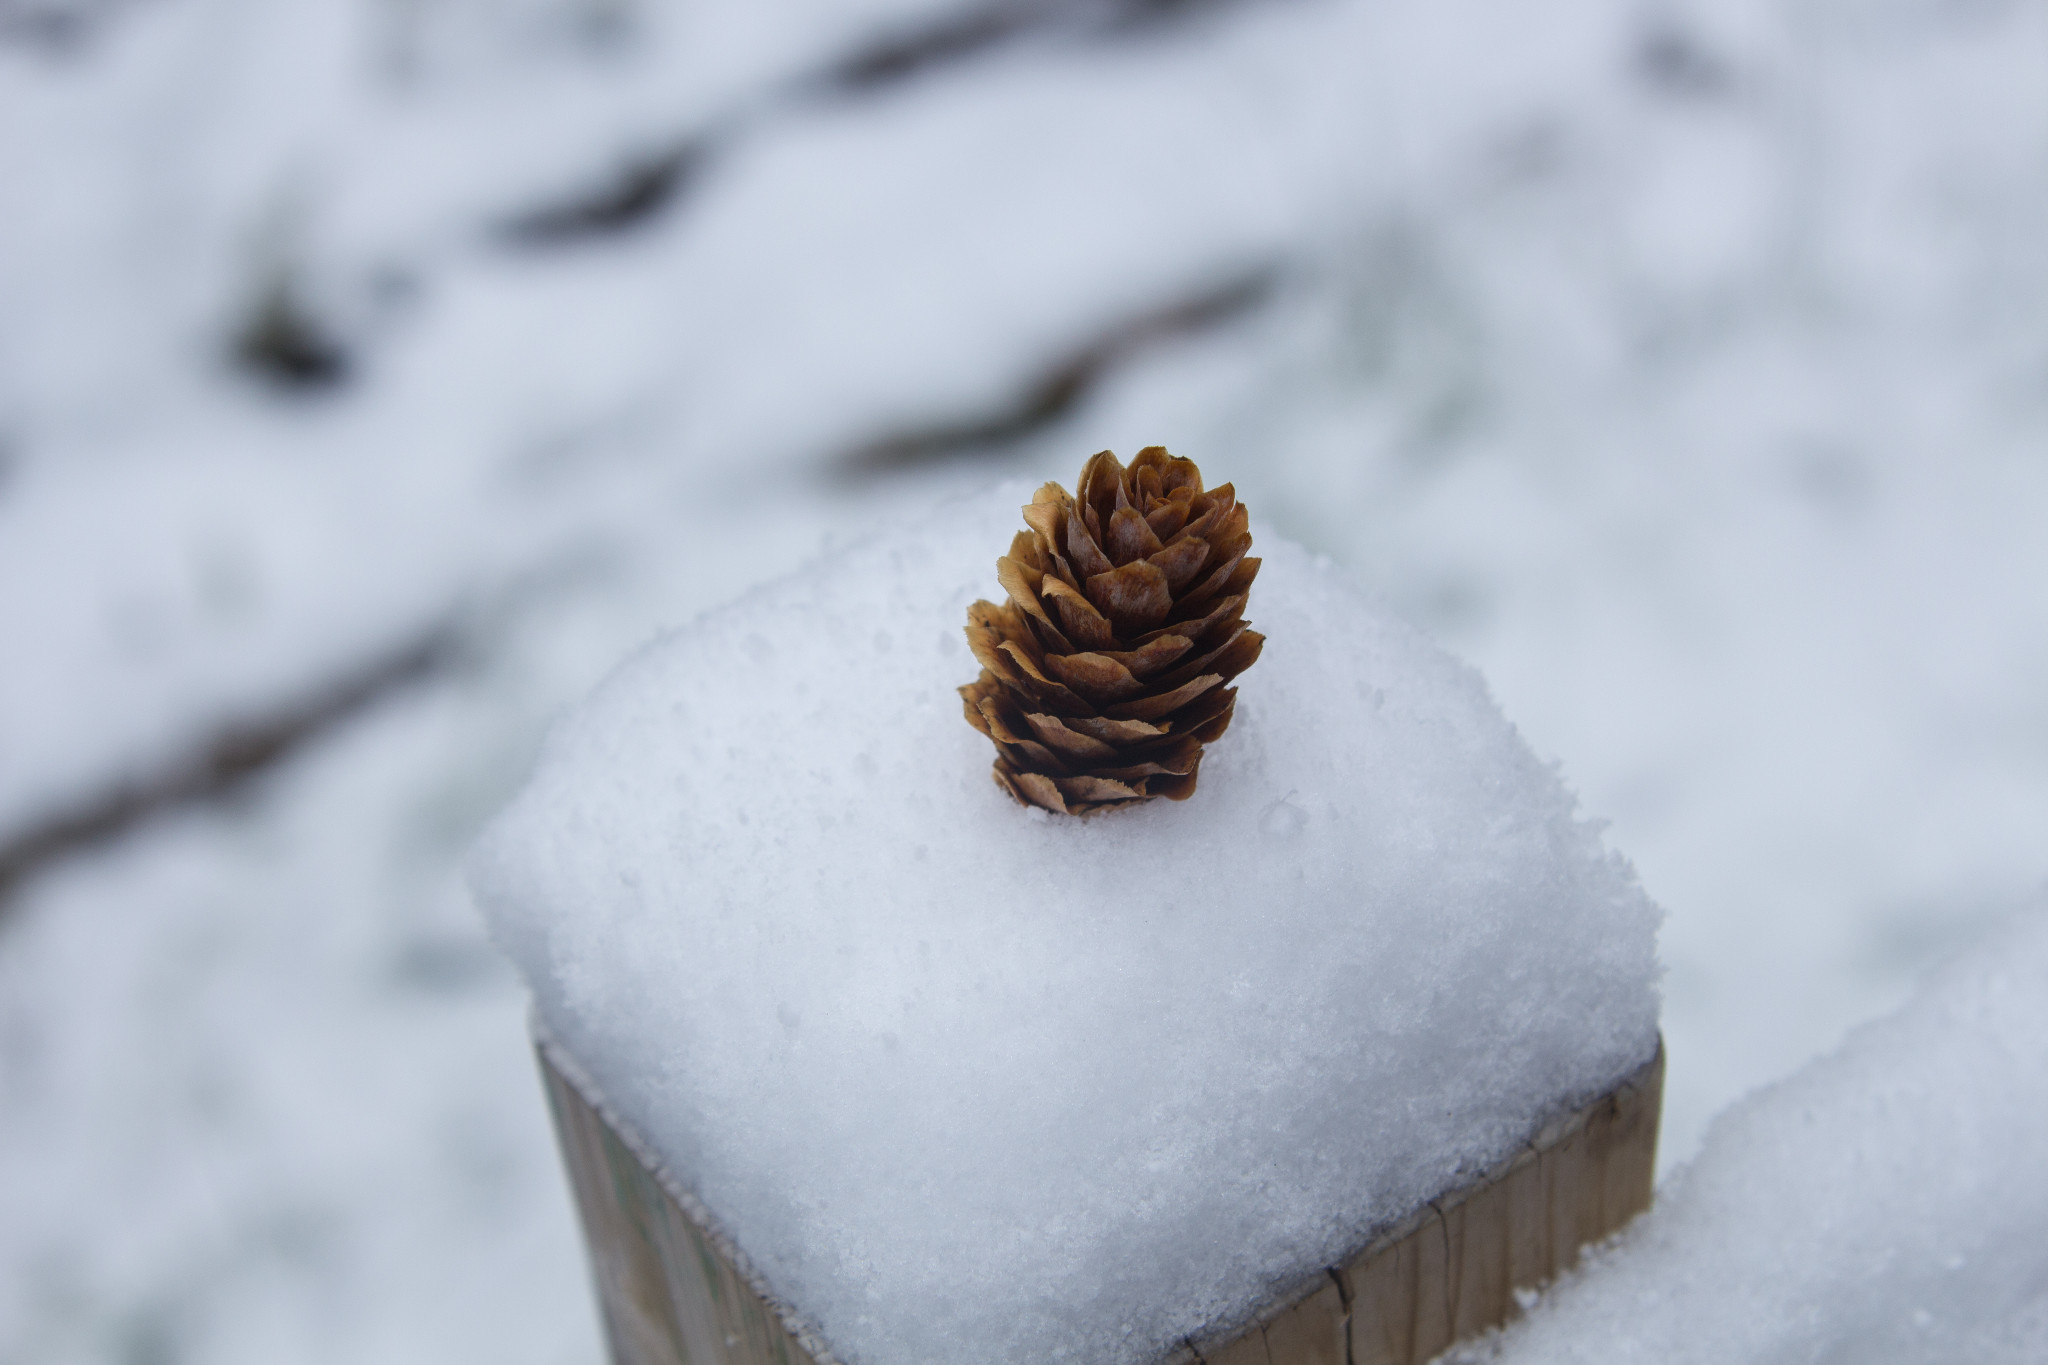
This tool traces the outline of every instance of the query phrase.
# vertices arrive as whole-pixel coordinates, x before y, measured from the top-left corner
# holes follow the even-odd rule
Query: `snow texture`
[[[480,847],[472,882],[559,1037],[795,1307],[854,1365],[1149,1361],[1339,1260],[1378,1228],[1509,1153],[1545,1119],[1604,1090],[1654,1052],[1656,909],[1493,705],[1478,675],[1366,600],[1329,563],[1269,534],[1250,612],[1270,641],[1192,797],[1081,820],[1027,812],[990,781],[988,742],[963,722],[955,687],[977,671],[960,635],[967,604],[987,591],[1031,488],[1015,483],[938,511],[719,609],[639,654],[558,728],[529,787]]]
[[[1666,1182],[1652,1211],[1509,1331],[1456,1357],[1512,1365],[1830,1362],[1889,1365],[1968,1361],[1981,1365],[2031,1365],[2048,1358],[2048,1168],[2042,1160],[2041,1134],[2048,1131],[2048,906],[2018,918],[1932,979],[1906,1008],[1856,1030],[1838,1051],[1733,1106],[1713,1123],[1699,1159]]]

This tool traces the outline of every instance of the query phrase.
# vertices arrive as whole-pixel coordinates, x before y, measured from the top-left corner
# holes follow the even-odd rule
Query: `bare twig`
[[[1014,397],[984,413],[944,419],[894,432],[861,444],[835,462],[834,471],[847,477],[871,476],[1014,443],[1045,428],[1072,412],[1114,371],[1161,344],[1207,332],[1247,314],[1269,296],[1279,277],[1275,268],[1263,267],[1234,276],[1221,284],[1119,320],[1082,343],[1026,383]]]
[[[27,879],[67,855],[118,837],[154,817],[179,808],[221,800],[394,693],[444,669],[456,655],[456,632],[446,625],[421,636],[325,688],[270,713],[222,728],[185,757],[152,775],[123,782],[7,837],[0,845],[0,923],[14,902],[14,894]]]

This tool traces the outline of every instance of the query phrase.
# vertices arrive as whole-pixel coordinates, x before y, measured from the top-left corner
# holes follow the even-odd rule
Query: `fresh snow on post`
[[[1901,1011],[1856,1031],[1840,1050],[1727,1110],[1710,1128],[1703,1153],[1662,1188],[1657,1206],[1600,1259],[1549,1297],[1522,1324],[1460,1357],[1518,1365],[1838,1362],[1872,1365],[1967,1361],[1977,1365],[2035,1365],[2048,1358],[2048,1167],[2041,1142],[2048,1129],[2048,907],[2019,919],[1936,977]]]
[[[1150,1361],[1187,1335],[1243,1320],[1388,1222],[1509,1153],[1544,1119],[1602,1092],[1656,1049],[1656,907],[1494,706],[1480,677],[1361,595],[1329,564],[1255,526],[1264,561],[1248,614],[1270,640],[1191,799],[1070,820],[1019,808],[989,778],[989,743],[964,722],[955,688],[976,674],[961,632],[969,602],[998,592],[993,571],[1031,489],[1011,484],[819,561],[649,646],[556,728],[530,785],[483,841],[471,881],[555,1033],[764,1274],[852,1365]]]

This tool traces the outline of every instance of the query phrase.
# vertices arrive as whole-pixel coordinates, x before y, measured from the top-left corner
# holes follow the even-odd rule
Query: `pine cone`
[[[1142,450],[1127,469],[1107,450],[1088,460],[1072,497],[1058,483],[1046,483],[1022,512],[1027,526],[996,565],[1008,602],[978,601],[969,609],[968,640],[983,669],[977,681],[961,688],[967,720],[997,745],[994,778],[1019,800],[1057,813],[1082,814],[1157,797],[1184,800],[1194,791],[1204,744],[1222,735],[1232,719],[1236,689],[1225,684],[1258,659],[1264,637],[1248,629],[1242,615],[1260,560],[1245,557],[1251,543],[1247,515],[1229,484],[1204,492],[1198,466],[1155,446]]]

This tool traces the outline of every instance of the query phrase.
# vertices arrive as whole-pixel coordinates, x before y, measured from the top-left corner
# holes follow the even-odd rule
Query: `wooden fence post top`
[[[1357,1251],[1297,1287],[1250,1321],[1171,1348],[1155,1365],[1424,1365],[1460,1338],[1502,1323],[1519,1311],[1514,1291],[1547,1283],[1575,1263],[1582,1247],[1617,1230],[1650,1204],[1664,1065],[1662,1039],[1652,1057],[1607,1092],[1546,1122],[1513,1155],[1367,1236]],[[610,1105],[592,1079],[535,1019],[533,1029],[544,1084],[587,1240],[613,1365],[841,1365],[820,1332],[760,1279],[741,1248]]]

